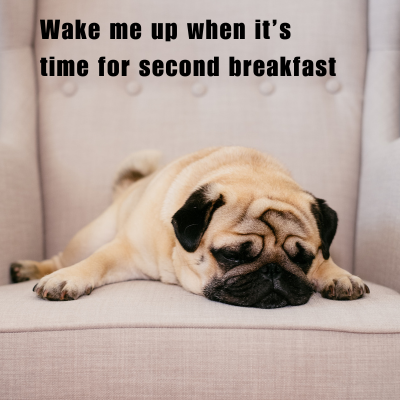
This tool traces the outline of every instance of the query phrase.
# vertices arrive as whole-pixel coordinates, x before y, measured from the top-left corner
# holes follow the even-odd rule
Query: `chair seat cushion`
[[[75,301],[55,302],[40,299],[31,291],[36,281],[32,281],[0,287],[0,332],[15,332],[115,328],[209,328],[322,330],[361,333],[400,333],[400,294],[390,289],[368,282],[372,293],[354,301],[334,301],[322,298],[320,294],[314,294],[308,303],[302,306],[268,310],[240,307],[213,302],[200,296],[192,294],[177,286],[151,281],[130,281],[105,286],[97,289],[89,296],[84,296]]]
[[[274,399],[360,400],[371,399],[399,400],[400,394],[400,295],[392,290],[370,283],[371,295],[355,301],[343,302],[327,300],[316,294],[303,306],[271,310],[244,308],[217,303],[187,292],[177,286],[169,286],[159,282],[131,281],[106,286],[95,290],[92,294],[71,302],[52,302],[38,299],[31,290],[35,281],[0,287],[0,349],[2,398],[12,399],[134,399],[213,400]]]

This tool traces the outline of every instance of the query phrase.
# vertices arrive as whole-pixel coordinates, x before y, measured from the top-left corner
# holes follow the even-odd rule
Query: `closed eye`
[[[291,261],[299,266],[306,272],[307,272],[311,265],[315,257],[312,253],[308,251],[298,242],[296,242],[296,247],[295,251],[292,251],[288,252],[288,251],[284,249]]]
[[[240,253],[228,249],[222,248],[220,249],[212,249],[211,252],[218,262],[224,263],[225,262],[234,263],[238,263],[242,262]]]
[[[229,267],[233,267],[237,265],[252,262],[260,254],[261,250],[256,254],[252,256],[253,243],[249,241],[243,243],[239,246],[235,248],[229,247],[223,247],[218,249],[212,248],[211,252],[218,263]]]

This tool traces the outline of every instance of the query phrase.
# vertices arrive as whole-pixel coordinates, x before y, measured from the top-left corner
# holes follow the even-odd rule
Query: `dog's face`
[[[329,258],[329,247],[336,232],[337,222],[337,215],[323,200],[317,199],[289,181],[282,183],[277,196],[266,196],[263,191],[245,184],[204,184],[192,193],[181,208],[173,216],[172,222],[179,245],[174,248],[174,258],[178,279],[186,289],[196,293],[201,293],[211,300],[241,306],[264,308],[275,308],[306,303],[314,291],[311,283],[307,278],[308,270],[322,257],[316,257],[318,253],[325,259]]]

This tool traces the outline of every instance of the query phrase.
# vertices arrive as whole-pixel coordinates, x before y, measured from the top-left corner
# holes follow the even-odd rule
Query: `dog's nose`
[[[274,263],[273,263],[263,266],[260,270],[260,271],[262,275],[263,276],[270,279],[275,279],[279,278],[282,274],[282,270],[280,266]]]
[[[282,272],[282,270],[279,265],[275,264],[272,264],[270,268],[271,274],[276,278],[281,276]]]

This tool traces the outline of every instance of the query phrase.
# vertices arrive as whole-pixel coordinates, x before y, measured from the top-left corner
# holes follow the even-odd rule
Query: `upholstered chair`
[[[245,0],[162,0],[0,0],[0,285],[0,398],[5,399],[330,399],[400,399],[400,122],[400,0]],[[371,293],[356,301],[332,301],[315,294],[306,305],[272,310],[242,308],[213,302],[175,286],[149,281],[131,281],[104,286],[76,301],[52,302],[39,299],[31,289],[37,281],[10,284],[9,267],[14,260],[50,257],[61,251],[73,234],[99,214],[110,203],[113,176],[120,161],[131,152],[148,148],[162,150],[165,162],[198,149],[218,145],[246,145],[274,155],[290,169],[294,177],[305,189],[324,199],[339,213],[339,228],[331,250],[337,264],[367,281]],[[229,58],[260,60],[300,57],[304,59],[336,59],[336,76],[308,77],[229,76],[228,62]],[[140,76],[139,60],[213,59],[220,58],[220,76]],[[97,22],[102,29],[99,39],[41,39],[40,20]],[[246,40],[189,40],[185,23],[207,21],[246,23]],[[41,76],[40,58],[88,60],[88,76]],[[291,38],[283,41],[273,30],[271,40],[254,40],[254,23],[257,19],[291,23]],[[141,39],[109,39],[110,22],[141,23]],[[127,76],[98,76],[98,59],[131,60]],[[151,39],[151,22],[176,22],[178,38],[170,41]]]

